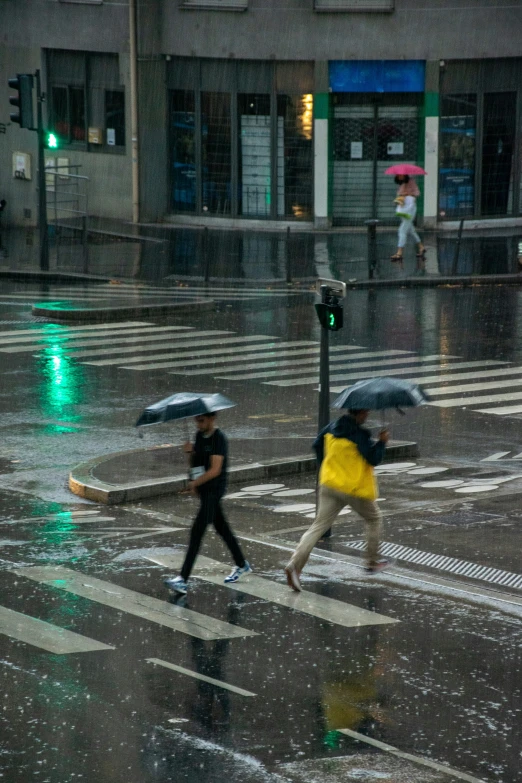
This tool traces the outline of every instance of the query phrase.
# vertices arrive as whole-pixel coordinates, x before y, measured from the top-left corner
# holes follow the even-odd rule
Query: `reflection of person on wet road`
[[[191,528],[189,545],[179,577],[165,579],[164,584],[179,594],[186,594],[188,581],[204,535],[208,525],[212,524],[229,549],[236,565],[229,576],[224,579],[225,583],[235,583],[242,575],[251,571],[251,567],[244,557],[240,547],[224,515],[221,505],[221,500],[226,490],[228,446],[226,437],[215,425],[216,413],[211,413],[194,417],[198,430],[194,444],[188,442],[183,446],[191,467],[191,479],[189,486],[191,492],[198,495],[200,500],[200,508]]]
[[[387,565],[387,561],[378,558],[378,552],[382,515],[376,502],[377,490],[373,467],[382,461],[389,436],[387,430],[382,430],[377,441],[372,441],[369,431],[361,426],[368,418],[369,410],[351,410],[321,431],[313,445],[320,463],[318,505],[315,521],[302,537],[285,570],[289,586],[296,591],[301,591],[299,576],[317,542],[330,527],[342,509],[348,505],[362,517],[366,523],[367,545],[367,556],[366,571],[377,572]]]

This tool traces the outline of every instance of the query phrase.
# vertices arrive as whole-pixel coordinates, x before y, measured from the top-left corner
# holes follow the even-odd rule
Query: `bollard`
[[[464,218],[462,218],[460,222],[459,227],[456,245],[453,263],[453,267],[452,274],[454,277],[457,273],[457,270],[460,252],[461,241],[464,222]]]
[[[286,267],[286,283],[292,283],[292,277],[290,245],[290,226],[288,226],[286,230],[286,251],[285,255]]]
[[[377,265],[377,248],[376,231],[377,225],[381,222],[377,219],[372,219],[364,221],[367,228],[367,239],[368,247],[367,245],[368,259],[368,276],[370,280],[373,279],[375,270]]]
[[[210,270],[210,258],[208,240],[208,227],[205,227],[203,231],[203,252],[204,274],[204,282],[207,283],[209,282]]]

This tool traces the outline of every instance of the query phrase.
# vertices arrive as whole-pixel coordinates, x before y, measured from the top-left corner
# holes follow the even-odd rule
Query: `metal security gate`
[[[395,207],[393,201],[397,189],[392,177],[383,175],[387,167],[398,162],[418,163],[420,140],[420,120],[418,107],[405,105],[381,105],[374,103],[367,105],[338,105],[334,107],[333,136],[333,220],[336,225],[362,225],[365,220],[376,218],[386,223],[395,222]]]

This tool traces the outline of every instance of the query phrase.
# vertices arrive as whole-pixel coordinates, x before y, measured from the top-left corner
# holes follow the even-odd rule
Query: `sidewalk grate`
[[[434,568],[463,576],[517,589],[522,588],[522,575],[461,560],[445,556],[438,555],[391,543],[383,542],[380,547],[380,554],[409,562]],[[353,541],[345,544],[349,548],[359,550],[366,550],[366,541]]]

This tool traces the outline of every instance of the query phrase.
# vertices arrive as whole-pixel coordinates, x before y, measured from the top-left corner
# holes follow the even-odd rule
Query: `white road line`
[[[262,351],[268,347],[266,345],[258,346],[259,353],[253,353],[242,356],[235,356],[239,351],[234,354],[237,363],[269,358],[273,361],[260,362],[256,361],[255,367],[283,366],[290,364],[296,365],[317,363],[317,355],[320,351],[319,346],[308,346],[307,348],[290,350],[279,350],[280,347],[285,345],[294,346],[293,342],[287,343],[278,343],[274,349]],[[169,366],[184,368],[199,366],[209,368],[213,365],[219,365],[230,361],[229,355],[213,358],[208,357],[191,359],[184,361],[174,362]],[[345,352],[344,347],[330,347],[330,351]],[[295,361],[292,357],[298,357],[304,355],[308,357]],[[214,351],[210,356],[216,356],[221,351]],[[183,370],[173,374],[186,374]],[[333,360],[338,359],[335,354],[330,358]],[[225,369],[217,367],[221,372]],[[191,356],[198,355],[195,351]],[[207,372],[215,371],[208,368]],[[254,350],[256,346],[247,349]],[[242,369],[248,369],[247,365]]]
[[[52,587],[60,589],[112,608],[144,619],[200,639],[211,640],[226,638],[239,638],[258,635],[254,632],[207,616],[200,613],[153,598],[144,594],[123,588],[116,584],[91,577],[67,568],[48,566],[15,569],[14,573]]]
[[[317,358],[315,359],[303,360],[296,362],[290,362],[276,363],[278,362],[267,363],[266,366],[278,366],[282,364],[290,367],[306,365],[312,365],[296,371],[289,370],[285,371],[285,375],[292,375],[305,374],[318,365]],[[394,356],[398,354],[405,354],[411,352],[388,350],[390,351],[357,353],[349,356],[350,360],[375,356]],[[219,372],[234,372],[241,373],[251,369],[257,369],[263,366],[256,363],[249,366],[238,367],[235,363],[227,367],[219,368]],[[247,375],[242,375],[240,379],[280,376],[282,371],[276,369],[274,370],[261,373],[257,373],[251,376]],[[330,370],[352,365],[335,363],[345,361],[347,357],[343,356],[332,356],[331,361]],[[193,372],[190,374],[203,374],[208,373],[208,370],[202,370],[198,372]]]
[[[27,615],[15,611],[0,605],[0,633],[23,642],[55,654],[66,654],[115,649],[114,647]]]
[[[147,658],[146,661],[150,663],[156,664],[194,678],[211,684],[217,687],[222,688],[237,694],[248,697],[255,697],[257,694],[227,683],[185,668],[157,658]]]
[[[440,387],[424,389],[427,393],[433,396],[454,394],[497,389],[504,388],[508,388],[514,386],[522,386],[522,379],[509,379],[509,380],[457,385],[451,385]]]
[[[176,331],[171,334],[163,335],[164,328],[159,332],[154,329],[142,330],[148,333],[142,336],[142,332],[127,334],[123,333],[111,335],[107,334],[105,340],[102,335],[92,335],[77,337],[73,337],[69,339],[49,340],[40,339],[36,341],[32,341],[30,345],[13,346],[0,348],[0,352],[7,353],[24,353],[46,348],[48,344],[58,344],[71,351],[77,347],[92,347],[97,344],[102,346],[110,342],[120,344],[153,342],[162,339],[175,340],[176,344],[191,344],[187,341],[196,336],[226,335],[235,333],[231,331],[219,330],[206,330],[198,332],[180,332]]]
[[[400,622],[396,619],[379,614],[327,597],[306,591],[299,593],[293,592],[288,586],[250,574],[235,583],[224,585],[230,589],[260,598],[344,627],[356,627],[370,625],[379,625]],[[224,564],[203,556],[199,556],[192,575],[217,585],[223,586],[223,576],[227,568]],[[180,553],[171,555],[163,555],[145,556],[146,559],[174,570],[179,568],[184,557]]]
[[[498,415],[512,415],[522,413],[522,405],[517,405],[515,406],[506,406],[495,408],[479,409],[475,409],[475,412],[479,412]]]
[[[396,369],[397,365],[408,364],[420,364],[438,359],[445,361],[449,358],[456,358],[440,355],[430,355],[426,356],[409,356],[393,359],[348,363],[341,365],[336,365],[335,370],[340,369],[347,369],[346,373],[342,375],[331,375],[330,381],[340,381],[346,378],[367,378],[368,375],[375,376],[379,375],[392,376],[410,373],[420,368],[413,369],[410,367]],[[318,375],[302,379],[266,382],[272,385],[286,386],[293,385],[304,385],[318,382]],[[367,367],[369,372],[353,374],[349,370],[357,368]],[[379,371],[371,369],[387,366],[391,369]],[[462,366],[461,362],[452,362],[449,366]],[[428,369],[434,369],[442,365],[429,365]],[[260,375],[250,377],[264,377]]]
[[[432,401],[426,404],[437,407],[446,408],[461,406],[465,406],[468,407],[473,405],[522,400],[522,391],[520,392],[470,397],[461,397],[443,400]]]
[[[254,335],[249,337],[225,336],[215,339],[191,340],[187,343],[172,345],[169,353],[164,354],[155,352],[165,350],[165,346],[156,344],[148,346],[140,346],[133,352],[138,356],[128,357],[119,355],[109,359],[81,362],[86,365],[101,366],[129,364],[147,361],[150,370],[163,365],[157,364],[157,360],[169,357],[179,358],[184,355],[182,351],[174,351],[178,347],[188,349],[190,357],[196,356],[195,348],[205,348],[210,355],[215,355],[212,346],[231,346],[227,349],[233,354],[236,348],[232,346],[249,344],[249,350],[256,348],[252,343],[266,341],[267,337],[263,335]],[[150,352],[145,355],[140,355],[139,351],[144,349]]]
[[[269,342],[265,339],[257,345],[250,340],[250,344],[233,348],[225,348],[214,347],[207,349],[196,350],[188,349],[176,351],[177,345],[165,345],[159,344],[153,347],[159,351],[169,350],[169,352],[152,356],[148,353],[131,359],[123,359],[128,362],[140,362],[148,359],[152,361],[158,359],[175,358],[180,361],[173,362],[171,366],[178,367],[190,366],[190,360],[195,365],[203,365],[218,364],[230,361],[230,355],[235,355],[244,352],[257,352],[246,356],[238,356],[237,361],[250,361],[260,356],[262,357],[288,353],[289,355],[306,353],[310,351],[320,351],[316,344],[305,344],[308,346],[298,351],[279,351],[280,348],[302,345],[302,343],[286,342]],[[116,353],[120,354],[135,353],[143,348],[136,349],[132,347],[126,348],[119,348],[82,351],[70,355],[74,358],[86,357]],[[222,340],[219,342],[226,346],[229,340]],[[254,337],[254,341],[258,341],[259,337]],[[263,351],[267,353],[258,353]]]
[[[451,768],[443,764],[421,757],[404,752],[386,743],[370,737],[366,735],[360,734],[350,729],[339,729],[339,732],[359,741],[378,748],[395,756],[436,770],[444,773],[449,776],[472,783],[485,783],[483,780]]]
[[[437,375],[425,376],[422,375],[412,376],[406,379],[407,381],[424,385],[428,383],[439,383],[448,381],[456,381],[515,375],[522,375],[522,367],[518,366],[503,368],[499,368],[492,370],[484,370],[476,372],[462,372],[446,374],[446,370],[456,365],[449,365],[444,371]],[[331,393],[341,393],[347,386],[331,387]],[[353,375],[351,379],[362,378],[367,378],[366,374]],[[421,371],[421,368],[417,370],[412,367],[411,372]],[[422,368],[424,372],[431,368]],[[478,364],[483,365],[488,363],[479,362]]]
[[[46,334],[20,337],[13,335],[8,338],[0,338],[0,345],[4,345],[13,346],[13,351],[16,350],[15,344],[19,344],[23,346],[26,344],[33,344],[37,347],[47,342],[66,344],[69,347],[74,347],[76,341],[90,339],[92,342],[88,344],[96,344],[95,341],[102,337],[116,337],[121,338],[157,333],[161,334],[166,333],[176,333],[176,336],[180,333],[182,337],[187,337],[194,333],[192,328],[188,328],[177,326],[160,327],[152,325],[147,326],[107,329],[100,330],[96,332],[75,333],[71,334],[64,332],[58,334],[51,332]]]
[[[134,370],[138,371],[152,369],[161,369],[175,367],[179,366],[179,362],[163,361],[156,361],[159,359],[165,359],[169,357],[180,360],[181,353],[170,353],[170,354],[151,356],[147,357],[146,356],[136,357],[130,360],[125,360],[125,365],[120,362],[113,362],[119,365],[123,369]],[[235,349],[223,349],[218,352],[222,354],[226,353],[235,354]],[[292,345],[307,345],[306,341],[292,343]],[[215,341],[221,344],[228,344],[233,341],[228,340],[226,341]],[[142,362],[148,358],[148,363],[137,364],[131,366],[136,362]],[[247,347],[250,350],[255,350],[255,346],[251,345]],[[208,353],[213,356],[215,353],[209,350]],[[207,341],[205,345],[212,344],[212,341]],[[257,347],[261,350],[265,346],[261,345]],[[277,346],[284,346],[286,343],[281,343]],[[310,343],[310,345],[316,345],[316,343]],[[192,355],[196,355],[195,351]]]
[[[16,338],[20,335],[24,335],[58,337],[66,336],[71,332],[78,332],[95,333],[101,330],[116,330],[125,329],[133,327],[147,327],[154,326],[149,322],[129,321],[131,322],[120,322],[112,324],[108,323],[103,323],[91,325],[77,326],[69,326],[50,324],[44,327],[31,329],[13,329],[0,331],[0,337]],[[183,328],[191,329],[194,327],[180,327]]]

